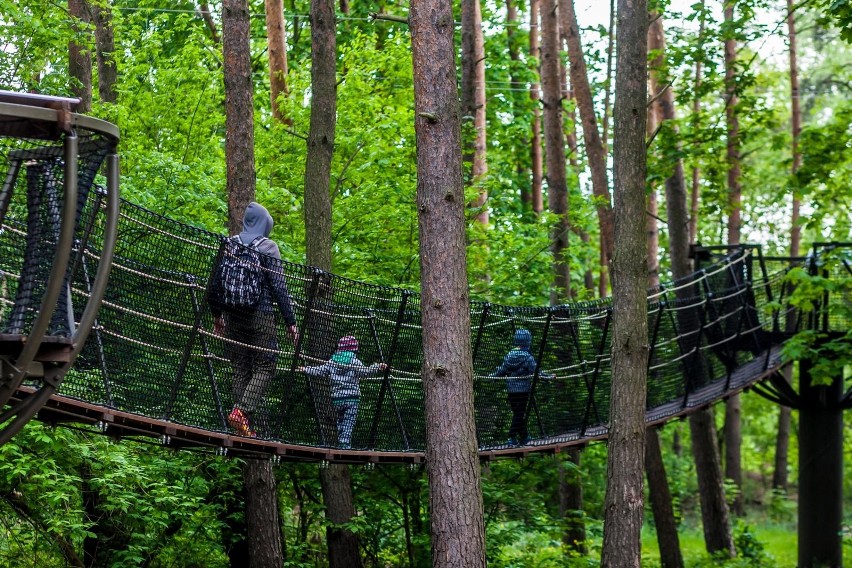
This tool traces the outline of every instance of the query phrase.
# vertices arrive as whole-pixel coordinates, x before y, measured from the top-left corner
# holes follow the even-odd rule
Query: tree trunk
[[[98,80],[98,91],[101,102],[114,103],[118,100],[115,88],[117,77],[116,63],[114,58],[115,52],[114,31],[112,25],[112,10],[108,2],[104,6],[96,5],[92,7],[96,25],[95,34],[97,50]]]
[[[649,489],[648,493],[654,518],[662,565],[666,568],[679,568],[684,565],[682,556],[669,486],[661,451],[657,428],[647,428],[646,435],[645,466]],[[649,13],[648,50],[657,54],[649,64],[651,99],[655,96],[666,82],[661,77],[664,61],[665,44],[662,19],[657,14]],[[648,239],[648,283],[650,287],[659,287],[659,260],[658,203],[655,190],[652,186],[648,201],[647,229]],[[667,120],[674,120],[674,96],[668,88],[648,110],[647,130],[650,136]],[[681,161],[677,159],[672,176],[666,182],[668,199],[685,201],[683,190],[683,169]],[[681,244],[675,245],[670,238],[670,245],[681,255],[688,254]],[[677,237],[682,239],[683,235],[677,233]],[[670,193],[669,187],[676,189]]]
[[[239,233],[242,226],[242,217],[247,206],[255,197],[255,182],[253,112],[253,90],[249,38],[249,16],[247,0],[224,0],[222,7],[223,45],[223,69],[225,89],[225,126],[226,182],[228,201],[229,230],[231,234]]]
[[[513,0],[506,0],[506,25],[507,45],[510,61],[509,75],[510,79],[510,86],[513,93],[522,89],[524,84],[519,78],[518,73],[521,67],[520,48],[518,37],[515,29],[518,24],[518,11]],[[520,195],[521,201],[526,207],[531,207],[531,190],[523,183],[520,188]],[[522,179],[526,174],[527,169],[520,157],[520,152],[515,152],[516,169],[518,179]],[[521,113],[527,111],[514,107],[513,112],[514,117],[519,117]],[[528,141],[524,140],[522,144],[526,145]],[[513,101],[517,100],[513,97]]]
[[[336,117],[336,64],[335,5],[333,0],[311,0],[311,58],[312,64],[311,79],[311,111],[305,174],[305,201],[304,205],[307,263],[327,271],[332,271],[331,235],[332,231],[332,210],[330,194],[331,168],[335,137]]]
[[[226,137],[225,145],[229,232],[233,234],[239,232],[245,207],[255,198],[254,134],[253,129],[253,87],[251,75],[248,4],[246,0],[224,0],[222,21],[223,33],[223,67],[225,87]],[[280,566],[283,562],[283,548],[278,516],[277,488],[269,461],[247,460],[243,467],[243,476],[246,494],[245,508],[248,552],[253,566]]]
[[[543,172],[543,162],[541,132],[541,110],[538,102],[540,98],[540,84],[534,80],[530,87],[530,96],[533,101],[532,133],[530,150],[531,154],[532,179],[530,191],[533,211],[537,214],[543,212],[543,196],[542,192]],[[540,0],[530,0],[530,30],[529,34],[530,44],[530,57],[537,61],[540,57],[540,37],[539,14]]]
[[[466,244],[459,116],[454,58],[452,5],[438,0],[412,0],[410,6],[410,25],[413,62],[418,185],[417,190],[420,245],[423,370],[426,434],[426,459],[430,488],[432,559],[434,568],[465,567],[485,567],[485,538],[479,464],[473,408],[473,373],[471,355],[469,303],[465,248]]]
[[[566,527],[562,537],[563,544],[572,550],[582,555],[586,555],[587,553],[582,484],[582,480],[579,471],[581,463],[581,450],[574,448],[567,451],[567,459],[561,461],[559,465],[560,481],[559,485],[560,505],[560,516]],[[565,461],[569,461],[575,466],[566,472]]]
[[[330,193],[331,171],[336,125],[336,47],[335,0],[311,0],[312,84],[311,114],[305,175],[305,192],[306,262],[329,273],[332,269],[332,209]],[[351,522],[355,514],[349,466],[333,464],[319,470],[327,518],[332,525],[327,530],[329,565],[334,568],[361,567],[357,534],[341,525]]]
[[[541,31],[541,78],[542,84],[546,166],[548,187],[548,206],[551,212],[558,216],[558,220],[551,230],[551,250],[553,257],[554,278],[551,296],[551,304],[563,303],[569,298],[570,278],[565,252],[567,248],[569,227],[566,169],[561,99],[560,56],[559,46],[560,42],[559,23],[556,0],[541,0],[540,5]]]
[[[649,494],[656,530],[662,568],[682,568],[684,563],[679,543],[678,529],[672,504],[672,497],[667,478],[660,445],[658,432],[656,428],[647,428],[646,433],[645,467],[648,480]]]
[[[267,35],[271,94],[271,106],[273,118],[282,123],[292,127],[292,120],[282,113],[278,101],[281,96],[285,97],[289,94],[287,82],[288,67],[286,41],[286,31],[283,13],[283,0],[265,0],[266,25]]]
[[[601,137],[605,150],[608,146],[609,138],[609,127],[610,111],[612,99],[612,73],[613,55],[615,40],[615,19],[616,13],[615,0],[610,0],[610,13],[607,42],[607,62],[604,101],[604,108],[601,126],[602,133]]]
[[[350,471],[348,466],[344,464],[330,464],[325,468],[320,469],[320,477],[326,511],[327,520],[330,524],[326,530],[330,568],[356,568],[362,566],[359,550],[359,544],[357,535],[343,525],[352,521],[355,516],[355,512]]]
[[[725,497],[712,408],[705,408],[690,415],[689,422],[692,439],[692,449],[698,480],[698,491],[700,499],[706,550],[711,554],[722,553],[732,557],[736,554],[731,532],[728,508]]]
[[[484,38],[483,38],[480,0],[462,0],[462,46],[461,53],[462,75],[462,91],[461,95],[463,123],[472,124],[473,131],[466,145],[464,160],[471,162],[471,185],[481,185],[487,172],[486,149],[486,114]],[[476,221],[482,225],[488,225],[487,191],[480,189],[477,197],[469,206],[475,209],[481,209],[476,215]]]
[[[794,5],[792,0],[787,1],[787,14],[791,96],[791,142],[792,158],[791,175],[795,175],[801,165],[802,157],[798,147],[801,128],[801,113],[799,97],[799,87],[797,57],[797,39],[794,12]],[[788,485],[788,462],[791,419],[791,409],[782,405],[779,409],[778,431],[776,441],[775,460],[773,478],[773,488],[786,492]],[[792,199],[791,236],[790,255],[796,258],[800,253],[801,229],[799,225],[800,203],[799,197],[794,193]],[[792,382],[792,366],[787,366],[784,370],[784,376],[788,382]],[[795,322],[789,321],[787,327],[788,331],[793,330]]]
[[[246,498],[246,522],[249,550],[250,564],[252,568],[280,568],[283,562],[283,539],[279,519],[277,485],[270,460],[256,460],[248,459],[242,467]]]
[[[697,240],[698,218],[700,193],[700,168],[695,164],[692,169],[692,181],[690,197],[689,232],[689,243],[695,243]],[[697,58],[695,64],[694,86],[693,117],[696,124],[701,120],[700,116],[701,112],[701,99],[699,91],[702,79],[702,62],[701,58]],[[698,37],[699,41],[703,41],[705,25],[704,12],[704,0],[700,0],[700,17]]]
[[[729,198],[728,244],[733,246],[740,243],[741,213],[740,159],[739,144],[739,125],[736,106],[738,102],[736,91],[736,40],[732,37],[727,37],[724,44],[725,60],[725,77],[727,101],[726,110],[727,136],[727,182]],[[738,393],[727,399],[724,430],[725,445],[725,477],[731,479],[738,489],[731,505],[732,512],[739,516],[744,515],[744,499],[742,491],[741,442],[742,435],[741,426],[741,399]],[[725,25],[734,26],[734,6],[737,0],[727,0],[724,9]]]
[[[601,280],[599,284],[602,296],[606,296],[607,282],[606,272],[613,253],[614,218],[608,181],[605,149],[599,131],[575,13],[573,0],[569,0],[560,5],[567,10],[563,21],[568,25],[565,30],[570,64],[570,77],[580,116],[591,176],[593,193],[600,200],[597,206],[601,235]]]
[[[84,33],[85,26],[91,21],[91,14],[87,0],[68,0],[68,8],[69,14],[74,22],[72,27],[80,42],[72,41],[68,44],[69,54],[69,74],[71,78],[71,95],[81,100],[77,108],[77,112],[86,113],[91,111],[92,99],[92,64],[90,48],[83,41],[80,35]]]
[[[612,274],[613,295],[612,322],[612,381],[603,546],[601,561],[603,567],[639,567],[641,563],[641,532],[644,502],[645,409],[647,380],[648,345],[645,216],[647,69],[647,6],[645,0],[619,0],[617,32],[619,38],[616,57],[616,102],[614,112],[614,137],[615,223]]]

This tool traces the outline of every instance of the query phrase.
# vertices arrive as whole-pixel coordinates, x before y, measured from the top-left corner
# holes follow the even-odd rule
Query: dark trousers
[[[511,425],[508,434],[509,438],[513,438],[519,442],[523,442],[528,436],[527,426],[525,418],[526,410],[529,397],[529,392],[510,393],[508,395],[508,401],[513,414]]]
[[[233,366],[232,393],[234,405],[249,414],[253,413],[261,403],[268,384],[275,372],[278,345],[277,340],[274,313],[257,311],[245,316],[226,314],[226,338],[232,341],[227,342],[227,351]]]

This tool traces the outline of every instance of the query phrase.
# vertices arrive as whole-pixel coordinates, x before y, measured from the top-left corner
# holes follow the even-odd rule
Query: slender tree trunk
[[[418,185],[417,190],[420,244],[423,363],[423,381],[426,422],[426,458],[430,488],[432,559],[434,568],[484,567],[486,563],[484,519],[473,405],[473,373],[471,355],[469,301],[465,248],[466,244],[460,132],[453,40],[454,27],[451,3],[436,0],[411,0],[409,12],[413,62]]]
[[[727,134],[727,180],[729,199],[728,244],[733,246],[740,243],[741,213],[740,159],[739,142],[739,123],[737,113],[738,98],[736,92],[736,40],[729,36],[725,41],[725,77],[727,101],[726,110]],[[724,430],[725,444],[725,477],[731,479],[738,489],[731,506],[733,513],[740,516],[744,514],[744,498],[742,492],[741,440],[742,436],[741,421],[741,399],[738,393],[727,399]],[[734,6],[737,0],[727,0],[724,10],[724,20],[729,27],[734,25]]]
[[[117,77],[116,63],[114,58],[115,52],[114,31],[112,25],[112,10],[108,1],[104,6],[96,5],[92,6],[96,26],[95,31],[98,73],[98,91],[101,102],[114,103],[118,100],[115,88]]]
[[[566,527],[562,537],[563,544],[572,550],[582,555],[587,554],[586,538],[582,484],[582,480],[579,471],[581,464],[581,449],[572,449],[567,452],[567,459],[561,461],[559,465],[560,479],[559,485],[560,505],[560,515]],[[570,461],[574,466],[566,472],[566,461]]]
[[[332,209],[330,193],[331,173],[336,124],[336,29],[334,0],[311,0],[311,30],[312,92],[310,125],[305,175],[306,263],[328,272],[332,271]],[[345,568],[362,566],[357,534],[342,526],[351,521],[355,514],[350,472],[347,465],[332,464],[319,470],[327,518],[331,525],[327,529],[327,540],[329,564],[332,568]]]
[[[530,87],[530,96],[534,103],[533,112],[531,146],[532,182],[530,190],[533,210],[536,214],[543,212],[543,196],[542,192],[543,172],[543,161],[541,131],[541,110],[538,102],[540,98],[540,84],[534,80]],[[540,59],[540,33],[539,16],[540,0],[530,0],[530,56],[536,60]]]
[[[226,177],[228,200],[229,230],[232,234],[239,231],[245,207],[255,198],[254,134],[253,129],[253,87],[251,75],[248,4],[246,0],[223,0],[223,67],[225,87],[226,131]],[[245,508],[248,552],[253,566],[280,566],[283,562],[283,547],[277,509],[277,490],[271,464],[268,460],[247,460],[242,468],[246,495]]]
[[[568,0],[560,5],[566,9],[564,21],[567,25],[565,30],[570,64],[570,77],[580,116],[586,151],[591,172],[593,194],[598,198],[597,210],[601,234],[601,279],[599,283],[601,296],[605,296],[608,287],[606,274],[613,251],[614,217],[611,202],[606,165],[606,152],[599,132],[575,13],[573,0]]]
[[[612,382],[603,547],[601,567],[639,567],[641,562],[641,532],[644,502],[645,410],[648,360],[646,244],[645,234],[646,124],[647,89],[647,9],[645,0],[619,0],[617,33],[620,40],[617,47],[616,100],[614,116],[614,149],[615,209],[614,253],[612,257],[613,306],[612,313]]]
[[[280,97],[285,97],[289,94],[287,82],[288,67],[286,41],[286,31],[283,13],[283,0],[265,0],[265,5],[271,96],[271,106],[273,119],[292,127],[292,120],[283,114],[278,101]]]
[[[679,568],[684,566],[672,503],[672,499],[661,451],[657,428],[647,428],[646,435],[645,466],[649,489],[649,496],[655,523],[662,564],[665,568]],[[658,93],[664,83],[660,76],[664,66],[664,54],[665,46],[662,19],[649,13],[648,50],[657,54],[648,66],[652,99]],[[648,201],[647,231],[648,237],[648,283],[650,287],[659,287],[659,249],[658,204],[655,191],[652,186]],[[648,110],[647,132],[654,133],[665,120],[674,120],[674,96],[669,88]],[[668,198],[679,199],[685,203],[685,196],[683,192],[683,170],[681,161],[677,160],[672,176],[666,183]],[[680,185],[680,191],[669,192],[669,186],[676,188]],[[688,252],[681,249],[678,254],[684,255]],[[669,243],[677,250],[679,245]]]
[[[615,21],[616,11],[615,0],[610,0],[610,13],[607,42],[607,62],[604,101],[604,109],[601,126],[601,137],[605,150],[608,146],[609,142],[609,124],[612,96],[612,85],[613,57],[615,38]]]
[[[700,193],[700,168],[695,164],[692,169],[692,182],[690,196],[689,237],[689,243],[695,243],[697,239],[699,205]],[[701,99],[699,91],[702,79],[702,61],[699,56],[695,61],[694,82],[693,119],[697,124],[701,119]],[[704,12],[704,0],[700,0],[700,17],[698,37],[699,41],[703,41],[705,25]]]
[[[81,36],[84,32],[85,26],[91,22],[91,15],[87,0],[68,0],[68,11],[74,22],[73,28],[78,39],[69,43],[69,73],[71,77],[71,92],[73,96],[80,99],[80,103],[77,108],[77,112],[86,113],[91,111],[92,99],[92,63],[90,47],[84,43]]]
[[[506,25],[507,45],[510,61],[510,67],[509,71],[512,93],[519,92],[523,87],[523,83],[517,75],[521,68],[520,47],[516,29],[518,22],[518,13],[514,0],[506,0]],[[522,203],[531,208],[532,202],[531,190],[523,183],[520,188],[520,197]],[[519,180],[526,176],[527,169],[520,157],[520,152],[516,152],[516,170]],[[518,117],[527,110],[513,104],[513,115]],[[527,146],[529,141],[525,139],[519,143]],[[512,100],[517,101],[513,94]]]
[[[797,39],[794,12],[794,4],[792,0],[788,0],[787,5],[788,14],[787,18],[788,32],[791,97],[791,142],[792,158],[791,175],[795,176],[802,162],[802,157],[799,148],[799,140],[801,129],[801,115],[797,58]],[[788,485],[788,462],[791,419],[791,411],[789,407],[780,406],[773,478],[773,488],[786,492]],[[794,193],[792,197],[791,238],[790,255],[796,258],[800,253],[801,229],[799,225],[800,203],[799,197]],[[788,382],[792,382],[792,366],[787,366],[784,370],[784,376]],[[795,322],[790,321],[787,327],[788,331],[792,330]]]
[[[647,428],[646,434],[645,465],[649,488],[649,497],[654,517],[662,568],[682,568],[684,563],[680,547],[677,526],[672,505],[673,501],[667,478],[660,445],[658,432],[656,428]]]
[[[336,49],[335,4],[333,0],[311,0],[311,56],[312,65],[311,78],[311,113],[305,174],[305,198],[306,254],[309,264],[328,271],[332,269],[331,234],[332,230],[332,208],[330,195],[331,169],[335,138],[336,116]]]
[[[550,211],[560,217],[551,230],[551,251],[553,255],[554,282],[551,297],[551,303],[562,303],[569,297],[570,279],[565,253],[567,247],[569,230],[566,168],[562,118],[559,44],[560,43],[559,24],[556,0],[541,0],[540,6],[541,30],[541,74],[544,114],[545,152],[548,188],[548,204]]]
[[[464,159],[471,162],[471,183],[475,186],[481,184],[487,171],[486,150],[486,115],[484,38],[483,38],[480,0],[462,0],[462,48],[461,52],[462,76],[462,113],[464,122],[472,120],[473,130],[472,140],[467,144]],[[487,191],[480,189],[477,198],[469,205],[473,208],[481,208],[476,217],[476,221],[482,225],[488,225],[488,211],[485,206],[487,199]]]
[[[245,209],[255,196],[254,134],[253,127],[253,87],[252,83],[249,38],[249,16],[247,0],[224,0],[222,21],[223,29],[223,69],[225,88],[225,122],[226,128],[225,143],[229,230],[233,235],[241,230],[242,217]]]

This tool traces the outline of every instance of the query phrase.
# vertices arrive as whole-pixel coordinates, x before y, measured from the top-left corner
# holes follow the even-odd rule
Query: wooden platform
[[[45,363],[49,362],[62,363],[70,362],[74,346],[73,341],[70,337],[55,336],[44,336],[34,358],[35,361]],[[0,334],[0,357],[9,357],[14,359],[18,357],[26,344],[28,336],[21,334]]]

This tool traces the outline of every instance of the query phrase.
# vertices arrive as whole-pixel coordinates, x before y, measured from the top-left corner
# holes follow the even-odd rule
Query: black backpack
[[[263,268],[261,264],[261,256],[257,249],[258,245],[266,238],[261,236],[257,237],[247,246],[243,246],[238,235],[226,240],[222,256],[216,276],[216,283],[219,293],[218,302],[221,307],[233,310],[252,310],[257,308],[263,293],[264,279]]]

